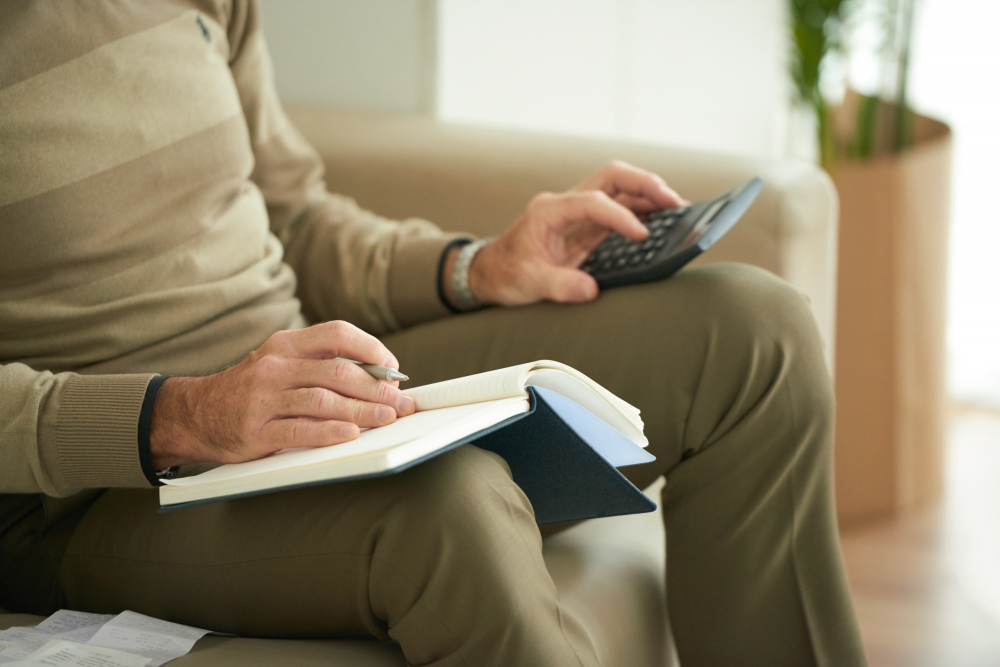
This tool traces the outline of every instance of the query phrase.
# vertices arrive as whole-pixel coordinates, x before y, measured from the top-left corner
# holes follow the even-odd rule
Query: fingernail
[[[397,399],[397,409],[400,414],[409,414],[415,411],[415,402],[409,395],[403,394]]]
[[[386,406],[379,406],[376,410],[376,418],[379,424],[387,424],[394,420],[395,412],[392,408]]]

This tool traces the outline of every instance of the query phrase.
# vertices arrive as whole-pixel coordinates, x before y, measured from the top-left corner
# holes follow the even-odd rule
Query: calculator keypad
[[[668,278],[718,241],[740,218],[760,192],[763,184],[759,178],[755,178],[744,185],[716,198],[695,203],[683,207],[652,212],[644,220],[648,233],[645,239],[634,241],[611,232],[581,263],[580,268],[594,277],[600,289],[604,289]]]
[[[638,267],[652,263],[668,243],[670,234],[690,209],[689,206],[661,211],[651,214],[645,223],[649,230],[649,236],[643,241],[632,241],[616,233],[609,235],[586,259],[580,268],[592,274],[598,274],[627,267]]]

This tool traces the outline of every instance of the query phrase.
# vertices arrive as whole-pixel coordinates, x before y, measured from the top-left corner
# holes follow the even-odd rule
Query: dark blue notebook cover
[[[160,509],[161,513],[214,502],[298,488],[395,474],[459,446],[471,444],[496,453],[507,461],[514,480],[522,489],[532,504],[538,525],[654,511],[657,506],[618,471],[617,467],[653,461],[654,457],[585,409],[558,394],[542,388],[528,387],[530,406],[529,412],[508,419],[453,443],[429,455],[393,469],[373,474],[320,481],[165,506]]]

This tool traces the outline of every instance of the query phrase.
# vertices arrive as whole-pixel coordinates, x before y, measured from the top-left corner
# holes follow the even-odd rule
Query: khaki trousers
[[[668,281],[609,291],[590,304],[493,309],[438,321],[384,337],[405,371],[421,384],[542,358],[567,362],[641,409],[655,462],[622,470],[640,488],[666,474],[662,505],[668,538],[668,604],[682,665],[845,666],[865,664],[841,560],[832,495],[833,396],[817,330],[802,295],[766,272],[739,264],[685,270]],[[103,613],[129,609],[180,622],[245,635],[283,637],[373,636],[398,641],[410,665],[587,666],[598,664],[585,630],[561,606],[541,556],[542,541],[529,504],[498,457],[469,445],[395,476],[235,500],[159,516],[155,490],[109,490],[82,516],[65,549],[59,581],[66,606]]]

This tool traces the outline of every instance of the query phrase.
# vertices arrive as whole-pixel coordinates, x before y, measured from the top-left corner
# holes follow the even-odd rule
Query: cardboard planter
[[[916,146],[902,154],[877,157],[863,162],[839,161],[832,172],[840,199],[839,253],[835,376],[837,404],[835,461],[837,505],[841,521],[853,521],[900,511],[941,495],[943,477],[946,398],[945,377],[946,271],[952,138],[947,125],[919,115],[915,122]]]

